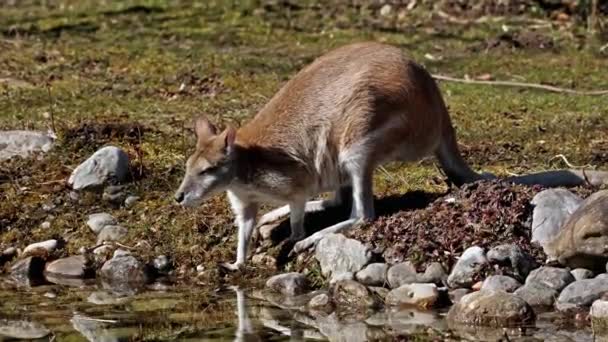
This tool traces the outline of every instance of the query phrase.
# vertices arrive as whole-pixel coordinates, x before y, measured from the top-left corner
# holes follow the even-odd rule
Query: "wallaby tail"
[[[494,178],[492,175],[479,174],[472,170],[462,157],[457,144],[455,132],[446,109],[442,102],[443,107],[441,110],[445,111],[445,115],[441,115],[443,119],[441,137],[440,143],[435,153],[443,170],[446,174],[450,182],[457,186],[483,179]]]

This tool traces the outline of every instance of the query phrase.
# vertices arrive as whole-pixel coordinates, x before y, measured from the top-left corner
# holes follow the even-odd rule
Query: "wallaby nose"
[[[181,203],[184,199],[184,194],[183,192],[179,192],[175,194],[174,198],[177,203]]]

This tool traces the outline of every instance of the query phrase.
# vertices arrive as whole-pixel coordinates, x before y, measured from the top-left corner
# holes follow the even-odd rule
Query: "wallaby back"
[[[305,169],[309,179],[302,183],[314,184],[311,193],[334,188],[342,182],[342,166],[355,158],[361,163],[361,155],[365,156],[362,167],[373,168],[380,164],[393,160],[412,161],[435,153],[452,183],[459,184],[480,178],[460,157],[450,119],[436,83],[425,69],[406,57],[397,47],[372,42],[348,45],[337,49],[317,59],[288,82],[251,121],[237,132],[237,144],[249,148],[271,149],[288,155]]]

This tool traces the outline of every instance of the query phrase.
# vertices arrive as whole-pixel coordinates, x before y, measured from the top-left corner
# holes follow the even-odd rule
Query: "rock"
[[[11,274],[15,277],[19,279],[39,279],[43,278],[43,274],[45,263],[44,259],[35,256],[31,256],[20,260],[15,263],[11,268]]]
[[[259,266],[262,266],[267,267],[271,269],[276,269],[277,263],[277,259],[272,256],[266,253],[260,253],[254,255],[251,260],[252,264]]]
[[[327,277],[342,273],[349,272],[354,273],[360,270],[369,263],[371,256],[370,250],[357,240],[347,238],[341,234],[329,234],[318,243],[315,252],[315,257],[321,266],[322,274]]]
[[[335,283],[330,289],[330,293],[335,303],[345,309],[362,308],[377,308],[381,306],[380,301],[363,285],[353,280],[342,280]]]
[[[134,206],[137,201],[139,201],[140,197],[139,196],[135,196],[132,195],[128,196],[127,196],[124,202],[124,206],[127,208],[130,208]]]
[[[373,293],[377,295],[380,299],[384,301],[386,297],[390,291],[389,289],[383,287],[379,287],[371,286],[367,288]]]
[[[464,251],[464,252],[458,260],[447,280],[448,286],[453,288],[462,287],[470,287],[475,281],[475,277],[477,274],[488,262],[484,254],[483,249],[477,246],[473,246]]]
[[[569,284],[575,281],[575,280],[571,273],[566,269],[554,267],[545,266],[532,271],[526,280],[526,284],[534,283],[534,282],[543,284],[559,292],[560,291]]]
[[[4,131],[0,132],[0,161],[8,159],[14,156],[27,157],[33,153],[45,153],[51,150],[54,144],[54,137],[41,132],[31,131],[18,131]]]
[[[342,272],[344,273],[334,274],[330,280],[329,285],[332,286],[337,282],[345,280],[355,280],[355,277],[353,273],[351,272]]]
[[[82,255],[77,255],[56,260],[46,265],[45,272],[55,276],[75,278],[85,278],[91,275],[86,258]]]
[[[96,263],[101,264],[102,264],[109,259],[113,252],[113,247],[109,245],[101,245],[93,250],[93,256],[95,260]]]
[[[101,321],[76,313],[74,314],[70,321],[72,324],[73,329],[82,335],[86,341],[95,342],[115,342],[129,340],[132,336],[137,334],[137,328],[131,327],[117,327],[115,323],[114,324],[106,321]]]
[[[547,252],[546,246],[557,237],[563,225],[582,203],[582,199],[576,195],[565,189],[561,189],[557,188],[544,190],[538,193],[530,203],[535,206],[533,211],[532,228],[532,237],[531,241],[540,244],[548,255],[554,257]]]
[[[514,279],[510,277],[502,275],[494,275],[487,278],[483,283],[480,290],[489,290],[494,291],[501,290],[507,292],[513,292],[521,286],[521,283]]]
[[[153,266],[156,271],[161,274],[167,274],[170,270],[172,266],[170,259],[166,256],[164,255],[160,255],[155,258],[152,263]]]
[[[1,253],[0,254],[0,267],[5,263],[12,260],[13,258],[17,256],[17,249],[13,247],[8,247]]]
[[[590,312],[591,323],[594,335],[602,339],[599,340],[605,340],[608,336],[608,300],[597,299],[599,300],[594,301],[591,307]]]
[[[419,283],[433,283],[437,285],[444,285],[447,281],[448,276],[446,271],[442,264],[438,262],[433,262],[428,266],[423,274],[418,274],[417,281]]]
[[[75,190],[80,190],[99,187],[109,184],[116,184],[125,181],[128,175],[129,169],[129,159],[127,154],[119,148],[112,146],[107,146],[100,149],[84,162],[75,168],[68,180],[68,184]]]
[[[127,196],[124,186],[114,185],[110,185],[105,188],[102,195],[102,199],[116,205],[119,205],[125,201]]]
[[[556,304],[556,308],[561,311],[566,311],[574,309],[578,309],[590,306],[594,301],[600,298],[603,294],[608,293],[608,278],[600,278],[586,279],[573,282],[564,288],[557,299]]]
[[[0,337],[7,337],[13,339],[37,339],[46,337],[50,334],[50,330],[43,325],[39,323],[27,321],[12,320],[4,319],[0,319]]]
[[[418,275],[414,266],[411,262],[407,261],[407,262],[398,263],[390,267],[387,274],[387,279],[390,287],[394,289],[406,284],[416,283],[418,279]]]
[[[534,323],[535,317],[533,309],[522,299],[512,294],[502,291],[483,291],[483,290],[466,295],[456,304],[450,309],[447,316],[448,322],[458,324],[487,326],[498,327],[504,327]]]
[[[51,223],[49,221],[45,221],[41,223],[40,227],[43,229],[49,229],[51,227]]]
[[[521,298],[528,303],[531,307],[548,307],[552,306],[559,293],[554,289],[544,284],[544,283],[533,282],[531,283],[527,283],[525,284],[514,292],[515,295]]]
[[[306,278],[303,274],[294,272],[276,275],[268,279],[266,283],[266,287],[283,294],[289,296],[293,296],[302,294],[306,292],[308,288],[308,282]]]
[[[593,278],[595,274],[591,271],[587,269],[582,268],[578,268],[571,271],[570,272],[574,278],[576,280],[580,280]]]
[[[41,242],[33,243],[29,245],[23,250],[23,254],[29,254],[39,252],[52,253],[58,246],[58,241],[54,239],[43,241]]]
[[[127,229],[121,226],[115,225],[111,225],[109,226],[105,226],[99,233],[97,241],[98,245],[106,241],[115,241],[119,242],[127,235],[128,231]]]
[[[472,292],[470,289],[464,288],[457,288],[459,289],[454,289],[449,291],[448,294],[450,301],[454,304],[458,303],[462,298],[464,296]]]
[[[96,213],[89,215],[88,219],[87,224],[95,234],[99,234],[104,227],[109,226],[117,225],[117,221],[114,217],[107,213]]]
[[[130,255],[123,255],[115,253],[113,258],[104,263],[100,271],[100,276],[112,283],[119,283],[142,284],[146,282],[147,278],[142,264],[134,257]]]
[[[595,271],[603,271],[608,260],[608,190],[604,190],[596,193],[584,201],[565,223],[558,236],[547,246],[546,251],[549,256],[553,256],[563,265],[573,268],[585,268]]]
[[[384,263],[373,263],[368,265],[362,270],[356,273],[356,279],[361,283],[368,286],[382,286],[387,282],[387,277],[388,265]]]
[[[381,7],[380,11],[380,15],[385,17],[391,15],[392,11],[392,6],[389,4],[385,4]]]
[[[330,312],[333,308],[333,304],[328,294],[326,293],[320,293],[311,298],[307,305],[310,310]]]
[[[492,248],[487,254],[487,258],[489,262],[496,263],[502,265],[511,266],[513,276],[520,281],[524,281],[531,271],[539,266],[535,259],[515,244],[503,244]]]
[[[387,305],[394,306],[415,306],[426,309],[433,307],[439,298],[439,293],[435,284],[427,283],[416,283],[412,284],[406,284],[390,291],[387,295],[385,301]]]

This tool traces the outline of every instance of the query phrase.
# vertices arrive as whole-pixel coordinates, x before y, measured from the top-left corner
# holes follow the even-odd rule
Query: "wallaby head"
[[[175,200],[182,205],[191,207],[200,205],[202,201],[215,194],[225,190],[236,175],[236,170],[234,154],[234,147],[236,135],[236,130],[230,126],[218,135],[216,127],[204,117],[200,117],[195,120],[194,130],[197,138],[196,149],[187,161],[185,177],[175,195]]]

